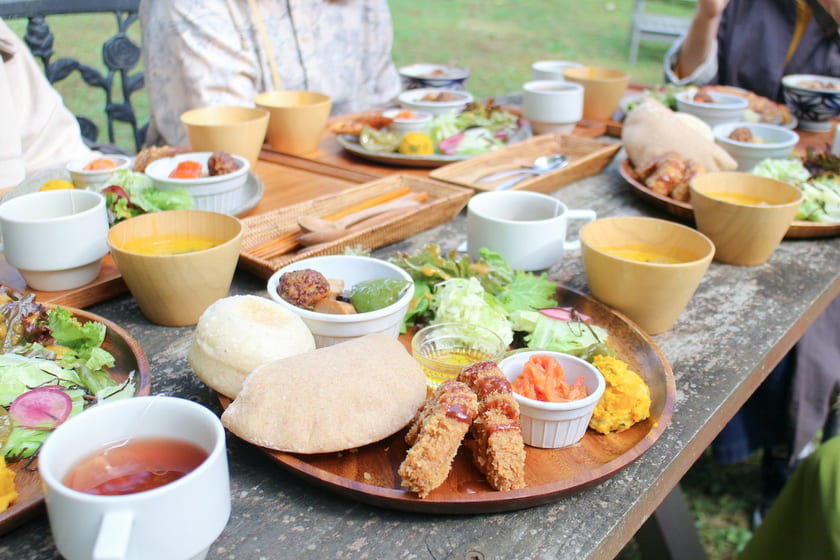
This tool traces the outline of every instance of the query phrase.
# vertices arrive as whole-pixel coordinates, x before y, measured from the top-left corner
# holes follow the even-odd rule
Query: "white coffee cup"
[[[70,419],[56,429],[42,445],[39,456],[39,470],[45,490],[48,517],[55,543],[62,556],[68,560],[92,559],[97,560],[202,559],[228,522],[230,514],[230,488],[224,429],[218,417],[208,408],[186,399],[166,396],[145,396],[125,399],[97,405]],[[131,438],[172,438],[188,441],[204,449],[209,455],[198,467],[178,479],[153,489],[125,495],[95,495],[71,489],[62,482],[79,462],[109,445]]]
[[[36,290],[51,291],[71,289],[92,282],[99,274],[102,258],[109,252],[106,240],[109,226],[104,196],[96,192],[76,189],[67,189],[31,193],[13,198],[0,205],[0,229],[2,233],[2,243],[0,247],[5,253],[6,261],[20,272],[29,287]]]
[[[467,246],[470,257],[477,258],[482,247],[498,253],[515,269],[530,271],[547,269],[561,261],[566,251],[580,249],[580,240],[566,241],[567,225],[570,220],[584,220],[589,223],[597,218],[593,210],[570,210],[562,202],[551,196],[530,191],[494,191],[477,194],[467,204]]]
[[[556,80],[536,80],[523,84],[523,115],[531,124],[533,132],[537,134],[553,133],[562,134],[570,134],[576,124],[583,117],[583,107],[584,87],[578,84]]]
[[[553,80],[564,81],[563,71],[567,68],[574,67],[580,67],[583,65],[577,62],[561,60],[543,60],[532,63],[532,80]]]

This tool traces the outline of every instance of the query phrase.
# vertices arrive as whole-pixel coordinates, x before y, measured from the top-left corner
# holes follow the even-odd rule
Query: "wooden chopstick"
[[[410,187],[405,186],[370,198],[324,217],[329,220],[335,220],[354,212],[379,205],[394,200],[405,198],[410,198],[424,203],[428,198],[428,192],[412,192]],[[270,239],[247,250],[248,254],[258,259],[268,260],[290,252],[299,247],[298,237],[302,232],[299,228]]]

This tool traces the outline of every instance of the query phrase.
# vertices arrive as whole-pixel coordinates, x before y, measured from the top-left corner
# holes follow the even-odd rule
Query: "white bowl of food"
[[[417,63],[398,68],[404,90],[430,88],[440,88],[456,90],[464,90],[470,73],[469,69],[465,68],[429,63]]]
[[[401,325],[414,293],[414,285],[411,276],[401,268],[386,261],[370,257],[347,255],[328,255],[303,259],[277,270],[267,281],[268,296],[300,316],[312,333],[317,347],[327,346],[372,333],[379,333],[398,338]],[[324,279],[331,285],[325,287]],[[344,285],[337,286],[336,281]]]
[[[468,103],[474,102],[474,97],[468,92],[450,89],[424,88],[407,90],[398,95],[398,99],[401,105],[408,109],[427,112],[436,115],[462,112]]]
[[[520,420],[524,442],[530,446],[544,448],[561,448],[573,445],[583,438],[595,408],[606,388],[606,383],[602,374],[591,364],[582,359],[563,353],[538,350],[514,352],[499,363],[499,367],[514,389],[513,393],[520,409]],[[563,402],[549,402],[524,396],[517,391],[516,379],[521,376],[526,365],[532,358],[542,359],[546,356],[556,361],[562,369],[566,385],[572,387],[581,378],[580,388],[585,388],[586,396]]]
[[[389,129],[400,135],[413,131],[426,131],[434,116],[430,112],[408,109],[390,109],[383,112],[383,116],[392,119]]]
[[[795,132],[782,126],[767,124],[741,122],[720,124],[714,127],[713,132],[716,143],[725,149],[738,163],[738,171],[750,171],[762,160],[768,158],[787,158],[799,141],[799,135]]]
[[[676,94],[677,111],[692,114],[706,123],[711,127],[724,123],[742,121],[745,111],[748,107],[748,103],[745,98],[734,95],[711,91],[707,92],[699,90],[690,89]]]
[[[243,190],[250,167],[249,161],[245,157],[219,152],[191,152],[155,160],[146,167],[145,172],[154,182],[158,188],[172,190],[182,187],[193,196],[195,209],[212,211],[229,214],[241,207]]]
[[[785,102],[799,121],[799,127],[805,130],[826,131],[831,129],[831,120],[840,114],[840,78],[828,76],[798,74],[784,76],[782,80],[783,94]]]
[[[131,164],[131,160],[128,156],[120,155],[103,155],[95,153],[87,157],[71,161],[66,164],[66,168],[71,176],[71,180],[76,188],[83,189],[103,184],[115,170],[128,168]]]

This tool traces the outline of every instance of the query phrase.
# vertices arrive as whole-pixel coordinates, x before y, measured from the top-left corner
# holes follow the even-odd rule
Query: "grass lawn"
[[[642,42],[637,64],[631,68],[628,59],[632,0],[605,0],[581,2],[574,0],[424,0],[390,0],[395,32],[393,57],[397,65],[419,62],[455,63],[471,68],[468,89],[481,100],[517,90],[531,77],[531,62],[543,59],[562,59],[629,70],[635,83],[657,84],[662,81],[661,63],[668,43]],[[748,521],[752,506],[758,495],[758,460],[754,459],[739,465],[717,466],[705,454],[683,479],[683,489],[689,500],[704,547],[712,560],[729,560],[749,537]],[[57,56],[72,56],[102,70],[100,46],[116,29],[113,15],[56,16],[50,20],[56,37]],[[93,93],[75,76],[57,86],[72,111],[94,117],[100,127],[100,140],[104,140],[104,119],[100,118],[105,96]],[[686,0],[649,0],[647,10],[689,17],[694,5]],[[133,98],[139,121],[143,124],[148,118],[148,103],[142,92]],[[127,149],[134,149],[128,130],[118,130],[117,143]],[[624,560],[640,558],[632,542],[619,557]],[[9,25],[22,35],[25,29],[25,21],[9,21]],[[135,23],[130,34],[136,38],[140,29]]]

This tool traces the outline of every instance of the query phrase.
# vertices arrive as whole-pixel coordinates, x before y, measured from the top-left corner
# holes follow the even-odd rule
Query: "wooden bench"
[[[136,20],[140,0],[0,0],[0,16],[5,20],[20,18],[28,18],[27,29],[23,39],[35,57],[42,61],[45,74],[50,83],[55,84],[77,71],[87,85],[103,90],[105,95],[104,109],[107,125],[107,142],[115,146],[114,124],[118,122],[131,126],[135,150],[139,151],[144,143],[148,124],[138,125],[135,110],[132,104],[132,95],[144,88],[144,76],[142,71],[136,69],[141,59],[140,47],[128,37],[127,30]],[[54,58],[54,36],[46,19],[50,16],[64,14],[109,13],[116,15],[116,33],[105,41],[102,47],[102,59],[108,70],[104,73],[73,58],[66,57]],[[99,128],[88,116],[76,115],[83,135],[91,144],[99,143]]]

